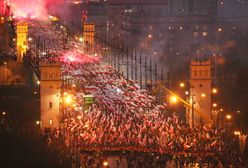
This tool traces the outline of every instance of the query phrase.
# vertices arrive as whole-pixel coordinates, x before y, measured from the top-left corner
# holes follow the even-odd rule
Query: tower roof
[[[210,66],[211,64],[211,60],[209,59],[204,61],[202,60],[191,60],[191,64],[189,65],[194,66]]]

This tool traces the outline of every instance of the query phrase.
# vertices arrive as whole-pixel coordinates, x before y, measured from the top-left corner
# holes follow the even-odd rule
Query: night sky
[[[222,18],[238,18],[247,17],[248,15],[248,0],[219,0],[219,17]]]

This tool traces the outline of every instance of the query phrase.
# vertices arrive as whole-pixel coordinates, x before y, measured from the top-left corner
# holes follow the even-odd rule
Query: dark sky
[[[246,17],[244,16],[248,17],[248,0],[220,0],[218,1],[219,5],[219,16],[222,18],[235,18]]]

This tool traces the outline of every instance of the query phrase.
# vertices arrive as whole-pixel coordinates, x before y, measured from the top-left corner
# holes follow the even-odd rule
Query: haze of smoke
[[[30,18],[40,20],[46,20],[48,17],[48,13],[46,8],[46,4],[45,1],[33,0],[10,0],[10,6],[11,10],[13,13],[14,17],[19,18]]]

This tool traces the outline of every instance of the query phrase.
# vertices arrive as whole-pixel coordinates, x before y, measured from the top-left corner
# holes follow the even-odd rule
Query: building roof
[[[156,4],[154,5],[159,4],[168,4],[168,0],[107,0],[107,3],[113,5],[140,5],[138,4],[143,5],[152,5]]]

